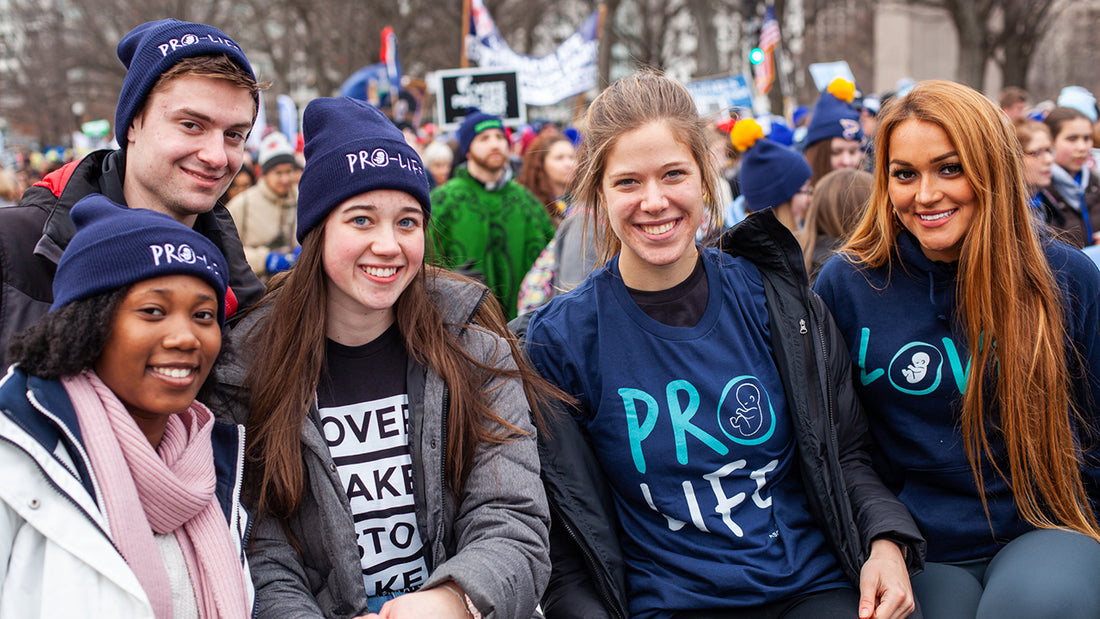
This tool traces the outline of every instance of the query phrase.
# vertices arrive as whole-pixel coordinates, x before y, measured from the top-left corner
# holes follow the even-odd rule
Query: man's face
[[[1009,107],[1004,109],[1005,114],[1007,115],[1010,121],[1014,121],[1018,119],[1026,116],[1026,101],[1020,101],[1010,105]]]
[[[493,128],[482,131],[472,140],[467,153],[467,158],[474,164],[482,168],[489,173],[498,173],[508,162],[509,143],[502,130]]]
[[[135,118],[127,133],[126,166],[123,191],[128,206],[164,212],[190,227],[198,214],[210,211],[235,176],[243,161],[245,141],[253,121],[254,101],[248,90],[221,79],[185,75],[171,81],[162,89],[150,95],[143,112]]]
[[[264,182],[280,197],[285,197],[290,191],[296,179],[296,166],[290,163],[283,163],[274,166],[263,175]]]

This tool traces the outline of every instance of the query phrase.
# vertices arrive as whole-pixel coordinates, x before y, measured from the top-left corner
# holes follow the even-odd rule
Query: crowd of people
[[[1035,107],[1021,89],[1007,88],[998,103],[957,82],[928,80],[876,97],[839,78],[823,91],[811,111],[718,123],[702,117],[685,86],[648,69],[613,82],[590,103],[574,129],[543,123],[513,131],[498,117],[471,108],[450,142],[393,119],[362,100],[320,97],[305,106],[299,143],[271,131],[252,155],[245,148],[264,88],[237,42],[213,26],[166,19],[137,26],[117,44],[126,73],[114,121],[117,145],[60,165],[26,188],[12,172],[0,178],[0,356],[6,370],[0,385],[0,613],[15,616],[434,618],[840,619],[1100,617],[1100,405],[1100,270],[1089,257],[1100,240],[1100,187],[1092,150],[1097,100],[1079,86]]]

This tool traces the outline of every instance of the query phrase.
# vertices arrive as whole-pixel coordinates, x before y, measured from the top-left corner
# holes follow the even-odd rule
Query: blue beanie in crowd
[[[418,201],[423,208],[425,217],[430,217],[429,181],[420,156],[407,144],[401,131],[378,109],[363,101],[346,98],[316,98],[308,104],[303,115],[304,152],[306,161],[299,183],[297,238],[300,244],[308,232],[324,220],[335,207],[352,197],[372,190],[389,189],[405,192]]]
[[[457,131],[458,145],[456,152],[456,160],[460,161],[465,160],[470,145],[477,135],[489,129],[497,129],[504,130],[504,126],[500,117],[487,114],[475,109],[471,109]]]
[[[70,213],[76,231],[59,262],[53,282],[53,296],[51,312],[76,301],[152,278],[170,275],[191,275],[206,281],[217,294],[219,324],[224,324],[228,276],[227,263],[221,252],[209,239],[165,214],[144,209],[126,208],[99,194],[90,194],[76,203]]]
[[[774,142],[787,147],[793,146],[794,136],[793,130],[789,127],[781,116],[770,116],[770,130],[766,137]]]
[[[802,155],[784,146],[764,137],[762,128],[752,118],[738,121],[731,133],[731,140],[737,149],[744,152],[740,173],[741,188],[747,208],[752,211],[778,206],[788,201],[799,192],[811,176],[811,168]]]
[[[814,109],[804,143],[807,147],[822,140],[841,137],[847,140],[860,141],[863,136],[859,113],[850,105],[854,98],[854,83],[837,77],[821,95]]]
[[[137,111],[142,105],[160,76],[183,59],[206,55],[224,54],[254,78],[254,73],[248,60],[239,45],[218,29],[211,26],[172,19],[164,19],[143,24],[135,28],[122,38],[117,48],[117,55],[127,69],[116,110],[115,127],[115,137],[122,149],[126,148],[128,131]]]

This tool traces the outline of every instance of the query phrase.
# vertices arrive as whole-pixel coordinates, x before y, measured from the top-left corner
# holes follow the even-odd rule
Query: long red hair
[[[1077,411],[1093,404],[1072,401],[1069,361],[1065,302],[1043,252],[1030,215],[1021,168],[1022,150],[1007,119],[993,103],[969,87],[946,81],[928,81],[918,84],[909,94],[889,103],[881,114],[876,151],[875,183],[869,207],[844,249],[854,263],[870,267],[893,266],[896,238],[903,227],[894,215],[888,192],[890,146],[896,127],[912,118],[942,127],[954,147],[976,198],[975,216],[962,246],[958,270],[957,296],[972,361],[961,406],[961,429],[966,452],[979,488],[983,488],[981,458],[989,461],[1011,486],[1020,514],[1035,527],[1072,529],[1100,541],[1100,530],[1081,481],[1081,458],[1072,423]],[[997,431],[1007,448],[1008,470],[993,462],[989,432]]]

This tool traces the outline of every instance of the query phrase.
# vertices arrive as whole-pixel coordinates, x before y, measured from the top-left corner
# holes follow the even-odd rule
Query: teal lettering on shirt
[[[866,372],[866,357],[870,335],[870,329],[865,327],[861,329],[861,336],[859,352],[858,364],[860,368],[860,377],[861,383],[865,386],[870,384],[885,374],[885,370],[881,369],[876,369],[870,372]]]
[[[669,408],[676,449],[677,461],[682,465],[686,465],[688,461],[688,456],[686,440],[686,433],[690,433],[720,455],[728,454],[728,448],[715,438],[691,423],[691,419],[698,410],[700,399],[697,389],[689,382],[685,380],[676,380],[669,383],[666,388],[666,395]],[[689,395],[687,410],[682,409],[678,393],[685,392]]]
[[[718,417],[719,427],[730,440],[742,445],[759,445],[770,439],[775,430],[776,416],[770,400],[770,396],[755,377],[743,374],[728,381],[723,390],[718,408]]]
[[[620,388],[617,393],[622,397],[625,409],[629,443],[634,464],[638,472],[643,474],[647,471],[641,445],[643,440],[651,433],[656,424],[659,411],[658,404],[654,398],[644,391],[630,388]],[[638,424],[638,416],[635,404],[640,399],[646,406],[646,417],[642,423]]]
[[[965,370],[962,368],[961,359],[954,343],[951,339],[946,337],[942,339],[952,371],[954,377],[960,394],[965,394],[967,381],[970,368],[970,358],[968,358]],[[981,344],[979,341],[979,351]]]
[[[926,395],[936,390],[941,383],[943,362],[942,353],[932,345],[924,342],[917,341],[908,343],[897,352],[891,361],[888,376],[889,382],[897,391],[910,395]]]
[[[943,357],[946,356],[955,383],[960,394],[965,394],[967,381],[971,365],[971,358],[967,356],[965,368],[958,348],[952,339],[947,337],[941,338],[943,351],[931,344],[918,341],[910,342],[902,346],[892,358],[889,367],[889,371],[879,368],[867,371],[867,355],[871,334],[870,328],[864,327],[861,332],[857,363],[860,369],[860,382],[865,386],[886,375],[892,387],[899,392],[917,396],[931,394],[941,385]],[[979,340],[979,350],[983,344]]]

